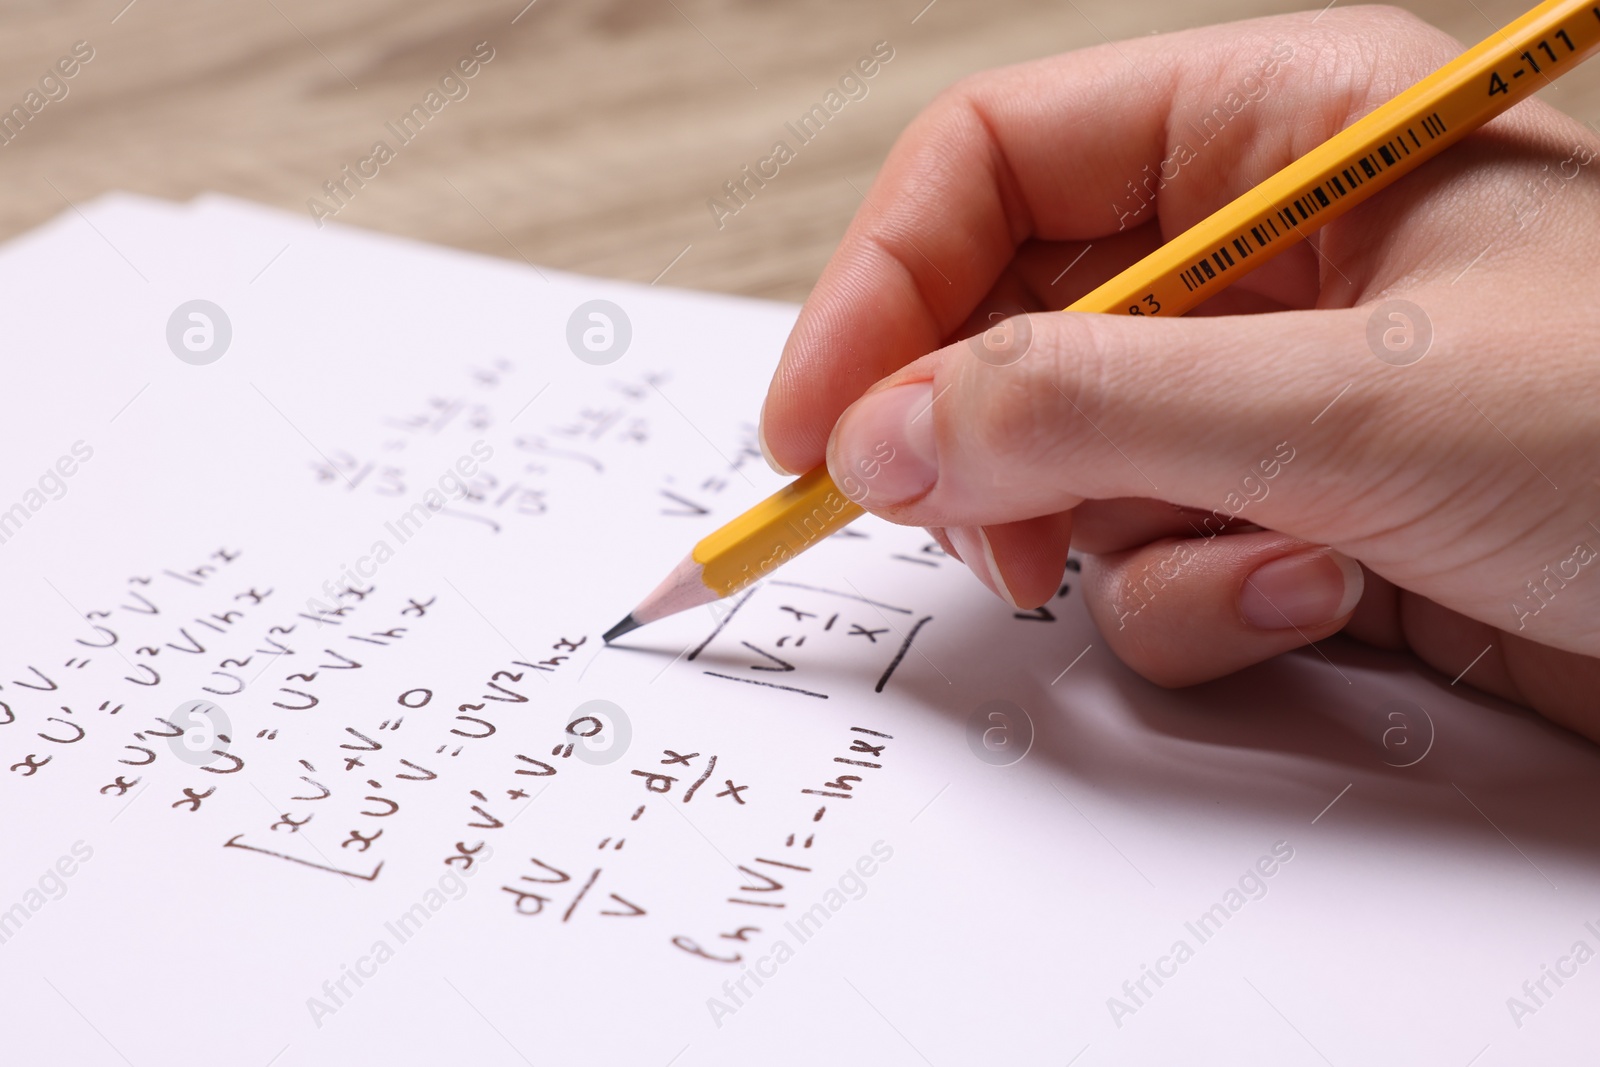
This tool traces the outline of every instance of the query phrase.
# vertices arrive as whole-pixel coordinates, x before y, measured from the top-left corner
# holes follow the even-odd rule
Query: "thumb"
[[[1172,319],[1060,312],[1017,316],[981,335],[933,352],[880,382],[842,414],[828,444],[828,464],[834,480],[854,502],[895,522],[936,527],[987,526],[1065,511],[1088,499],[1147,497],[1236,516],[1250,506],[1252,521],[1271,524],[1266,485],[1294,455],[1296,437],[1315,433],[1314,420],[1360,371],[1375,363],[1365,341],[1365,311],[1354,309]]]

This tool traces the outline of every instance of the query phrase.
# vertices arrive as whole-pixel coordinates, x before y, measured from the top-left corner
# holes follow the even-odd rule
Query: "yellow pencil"
[[[1577,66],[1600,45],[1600,5],[1588,0],[1547,0],[1072,304],[1067,311],[1172,316],[1185,313],[1239,277],[1368,198],[1531,93]],[[646,623],[732,594],[863,514],[819,466],[700,541],[686,559],[636,609],[603,635],[608,642]]]

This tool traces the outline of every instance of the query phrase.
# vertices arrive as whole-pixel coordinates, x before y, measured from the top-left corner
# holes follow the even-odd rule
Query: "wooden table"
[[[1204,0],[1121,3],[1105,0],[920,0],[866,3],[857,0],[535,0],[386,0],[134,0],[17,0],[0,10],[0,107],[11,108],[81,39],[95,54],[1,150],[0,236],[11,236],[105,190],[126,189],[178,200],[212,189],[302,212],[316,196],[350,223],[581,272],[792,300],[805,296],[898,131],[941,87],[970,72],[1113,39],[1299,8],[1282,0]],[[832,122],[720,229],[706,202],[743,168],[769,155],[774,142],[880,40],[890,41],[895,57]],[[1522,8],[1516,0],[1418,0],[1418,12],[1464,40],[1476,40]],[[388,130],[484,40],[494,54],[470,79],[446,83],[450,97],[408,144]],[[1585,120],[1600,116],[1600,70],[1592,65],[1547,92],[1547,98]],[[395,148],[394,159],[365,163],[380,137]],[[343,206],[326,196],[324,182],[344,181]],[[374,174],[358,187],[341,169]]]

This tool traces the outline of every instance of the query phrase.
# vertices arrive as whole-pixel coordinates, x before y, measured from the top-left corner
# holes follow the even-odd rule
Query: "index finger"
[[[1386,99],[1460,46],[1404,13],[1376,9],[1333,11],[1314,25],[1311,14],[1284,16],[1116,43],[977,75],[947,90],[902,133],[797,320],[774,377],[762,412],[762,443],[770,460],[794,473],[822,464],[829,434],[840,414],[876,381],[948,341],[1000,279],[1023,240],[1090,241],[1158,219],[1163,237],[1178,233],[1334,133],[1374,101]],[[1400,33],[1423,37],[1426,47],[1405,50],[1406,59],[1368,71],[1369,49],[1354,49],[1351,42],[1392,41]],[[1336,58],[1313,77],[1313,57],[1326,53]],[[1344,76],[1329,83],[1328,67]]]

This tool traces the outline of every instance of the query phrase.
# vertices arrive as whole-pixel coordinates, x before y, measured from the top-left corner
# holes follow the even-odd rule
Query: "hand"
[[[1060,314],[1058,310],[1458,54],[1461,45],[1410,16],[1384,8],[1334,9],[1128,41],[974,76],[946,91],[901,136],[793,329],[763,411],[762,444],[774,465],[794,473],[822,464],[868,509],[895,522],[925,525],[992,590],[1020,608],[1041,605],[1056,591],[1070,541],[1090,555],[1083,585],[1089,609],[1114,651],[1139,673],[1165,686],[1202,682],[1341,631],[1382,648],[1407,648],[1446,676],[1528,706],[1600,741],[1600,303],[1593,286],[1600,236],[1600,143],[1589,129],[1530,99],[1182,318]],[[997,324],[1004,309],[1041,312]]]

